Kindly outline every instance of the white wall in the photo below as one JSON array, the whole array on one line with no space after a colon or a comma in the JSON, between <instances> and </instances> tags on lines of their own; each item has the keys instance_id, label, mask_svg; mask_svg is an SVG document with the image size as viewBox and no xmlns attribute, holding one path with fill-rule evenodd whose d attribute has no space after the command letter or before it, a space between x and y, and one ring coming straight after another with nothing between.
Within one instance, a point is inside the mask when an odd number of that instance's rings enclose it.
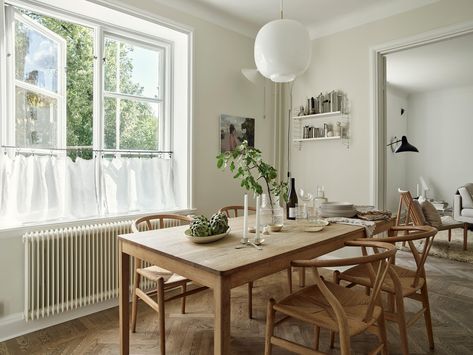
<instances>
[{"instance_id":1,"label":"white wall","mask_svg":"<svg viewBox=\"0 0 473 355\"><path fill-rule=\"evenodd\" d=\"M407 129L409 114L407 95L406 93L388 84L386 94L386 136L389 143L395 135L399 140L404 134L410 139L412 134L407 134ZM396 212L398 207L399 197L398 188L407 189L406 166L407 160L412 153L402 153L396 154L392 152L391 148L386 148L386 209ZM401 107L405 110L403 115L401 115Z\"/></svg>"},{"instance_id":2,"label":"white wall","mask_svg":"<svg viewBox=\"0 0 473 355\"><path fill-rule=\"evenodd\" d=\"M164 17L193 28L194 44L193 91L192 154L193 158L192 175L193 205L199 212L209 214L223 206L242 202L242 190L229 173L217 171L215 157L219 151L219 114L224 113L256 118L256 146L262 150L266 159L272 162L273 134L272 119L271 84L267 88L267 119L263 121L263 88L254 86L242 76L240 69L255 67L253 56L253 40L231 31L161 5L155 2L143 0L127 0L127 5L137 8L149 15L155 14L160 17ZM21 236L24 231L0 233L0 322L0 338L3 331L8 331L9 321L17 320L23 310L23 248Z\"/></svg>"},{"instance_id":3,"label":"white wall","mask_svg":"<svg viewBox=\"0 0 473 355\"><path fill-rule=\"evenodd\" d=\"M419 181L419 176L423 176L431 190L426 193L428 197L446 201L452 206L454 195L458 187L473 181L473 166L472 162L473 146L473 114L472 110L473 94L473 86L457 88L409 95L408 100L409 111L408 128L409 140L419 149L419 153L410 155L407 161L407 178L408 186L411 191L416 191L416 185Z\"/></svg>"},{"instance_id":4,"label":"white wall","mask_svg":"<svg viewBox=\"0 0 473 355\"><path fill-rule=\"evenodd\" d=\"M313 58L309 70L294 85L294 107L304 104L306 97L316 95L322 91L341 89L346 92L351 103L351 146L349 151L338 141L307 143L301 151L292 149L292 172L299 186L311 188L317 183L325 185L328 198L332 200L346 200L361 204L373 203L370 197L372 191L371 182L371 159L372 149L371 144L370 67L369 48L392 41L409 37L438 28L473 20L473 1L465 0L442 0L434 4L322 38L313 41Z\"/></svg>"}]
</instances>

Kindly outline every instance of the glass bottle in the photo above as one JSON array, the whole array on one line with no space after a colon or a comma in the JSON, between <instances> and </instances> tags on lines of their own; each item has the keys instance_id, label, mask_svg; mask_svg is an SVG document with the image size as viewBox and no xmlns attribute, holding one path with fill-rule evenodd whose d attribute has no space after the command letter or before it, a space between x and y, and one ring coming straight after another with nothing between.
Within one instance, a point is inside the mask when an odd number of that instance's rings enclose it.
<instances>
[{"instance_id":1,"label":"glass bottle","mask_svg":"<svg viewBox=\"0 0 473 355\"><path fill-rule=\"evenodd\" d=\"M298 199L295 187L295 178L291 178L291 182L290 186L289 197L288 201L286 205L286 215L287 219L291 220L295 220L296 216L296 207L298 203Z\"/></svg>"}]
</instances>

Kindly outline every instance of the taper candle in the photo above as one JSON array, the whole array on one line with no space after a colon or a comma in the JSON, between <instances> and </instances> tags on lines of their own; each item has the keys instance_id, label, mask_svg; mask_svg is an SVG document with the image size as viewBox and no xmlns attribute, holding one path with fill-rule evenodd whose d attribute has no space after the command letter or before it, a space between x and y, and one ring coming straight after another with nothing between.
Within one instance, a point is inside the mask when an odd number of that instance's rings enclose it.
<instances>
[{"instance_id":1,"label":"taper candle","mask_svg":"<svg viewBox=\"0 0 473 355\"><path fill-rule=\"evenodd\" d=\"M256 198L256 233L254 241L257 243L261 242L260 241L260 198L259 194Z\"/></svg>"},{"instance_id":2,"label":"taper candle","mask_svg":"<svg viewBox=\"0 0 473 355\"><path fill-rule=\"evenodd\" d=\"M248 242L248 235L247 237L248 229L248 196L246 193L244 196L244 210L243 229L243 236L241 242L243 244L247 244Z\"/></svg>"}]
</instances>

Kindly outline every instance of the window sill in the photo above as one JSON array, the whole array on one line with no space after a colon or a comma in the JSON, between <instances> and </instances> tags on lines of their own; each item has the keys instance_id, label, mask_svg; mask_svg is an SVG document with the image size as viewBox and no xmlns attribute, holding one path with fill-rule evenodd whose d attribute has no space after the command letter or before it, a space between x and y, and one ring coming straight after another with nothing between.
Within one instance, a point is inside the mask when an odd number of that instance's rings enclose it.
<instances>
[{"instance_id":1,"label":"window sill","mask_svg":"<svg viewBox=\"0 0 473 355\"><path fill-rule=\"evenodd\" d=\"M12 238L16 238L19 234L22 235L27 232L33 232L38 230L64 228L76 226L106 223L123 221L124 220L135 219L152 214L166 214L170 213L183 214L193 214L197 209L191 208L189 209L163 210L164 211L152 211L131 213L124 215L112 215L89 218L72 220L50 221L33 223L34 222L10 226L0 227L0 239Z\"/></svg>"}]
</instances>

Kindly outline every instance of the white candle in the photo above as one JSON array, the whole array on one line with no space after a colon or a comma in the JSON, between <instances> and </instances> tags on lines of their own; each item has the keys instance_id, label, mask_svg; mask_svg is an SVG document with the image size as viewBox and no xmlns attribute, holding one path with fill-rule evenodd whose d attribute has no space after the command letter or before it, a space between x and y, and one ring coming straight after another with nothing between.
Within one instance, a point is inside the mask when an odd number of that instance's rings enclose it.
<instances>
[{"instance_id":1,"label":"white candle","mask_svg":"<svg viewBox=\"0 0 473 355\"><path fill-rule=\"evenodd\" d=\"M247 232L248 230L248 196L246 193L244 196L244 210L243 229L243 237L241 242L245 244L248 242Z\"/></svg>"},{"instance_id":2,"label":"white candle","mask_svg":"<svg viewBox=\"0 0 473 355\"><path fill-rule=\"evenodd\" d=\"M419 184L417 184L416 187L416 197L419 197L420 195Z\"/></svg>"},{"instance_id":3,"label":"white candle","mask_svg":"<svg viewBox=\"0 0 473 355\"><path fill-rule=\"evenodd\" d=\"M260 240L260 197L259 194L256 198L256 231L255 242L259 242Z\"/></svg>"}]
</instances>

